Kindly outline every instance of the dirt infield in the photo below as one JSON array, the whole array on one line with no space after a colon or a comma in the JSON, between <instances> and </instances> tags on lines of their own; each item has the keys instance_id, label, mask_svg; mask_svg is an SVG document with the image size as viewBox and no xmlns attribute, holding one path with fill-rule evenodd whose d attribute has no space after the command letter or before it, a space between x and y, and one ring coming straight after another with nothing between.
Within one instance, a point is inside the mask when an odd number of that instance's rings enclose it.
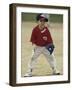
<instances>
[{"instance_id":1,"label":"dirt infield","mask_svg":"<svg viewBox=\"0 0 72 90\"><path fill-rule=\"evenodd\" d=\"M29 63L31 58L32 52L33 47L32 46L30 40L32 29L36 24L37 23L31 22L23 22L21 26L21 76L25 76L24 75L26 72L28 68L28 63ZM51 23L49 28L54 42L55 47L55 51L54 52L57 63L57 67L61 73L62 75L63 71L63 27L62 23ZM37 62L35 70L33 71L33 75L37 75L36 76L40 75L44 76L47 75L51 75L52 72L50 67L49 64L48 62L47 64L47 61L43 55L41 55L37 60Z\"/></svg>"}]
</instances>

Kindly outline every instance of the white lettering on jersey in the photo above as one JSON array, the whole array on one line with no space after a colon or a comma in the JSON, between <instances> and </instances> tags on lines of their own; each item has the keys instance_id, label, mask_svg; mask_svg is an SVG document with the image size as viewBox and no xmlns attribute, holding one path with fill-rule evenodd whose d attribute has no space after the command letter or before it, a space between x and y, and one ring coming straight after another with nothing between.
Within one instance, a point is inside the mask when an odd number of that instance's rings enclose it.
<instances>
[{"instance_id":1,"label":"white lettering on jersey","mask_svg":"<svg viewBox=\"0 0 72 90\"><path fill-rule=\"evenodd\" d=\"M43 40L47 41L47 36L43 36Z\"/></svg>"},{"instance_id":2,"label":"white lettering on jersey","mask_svg":"<svg viewBox=\"0 0 72 90\"><path fill-rule=\"evenodd\" d=\"M40 32L43 33L47 30L45 29Z\"/></svg>"}]
</instances>

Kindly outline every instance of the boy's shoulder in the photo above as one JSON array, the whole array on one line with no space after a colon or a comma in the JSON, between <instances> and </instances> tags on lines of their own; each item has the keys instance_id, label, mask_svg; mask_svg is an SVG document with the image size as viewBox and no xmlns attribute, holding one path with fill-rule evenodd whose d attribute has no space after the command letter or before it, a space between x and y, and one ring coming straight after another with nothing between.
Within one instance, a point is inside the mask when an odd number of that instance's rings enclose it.
<instances>
[{"instance_id":1,"label":"boy's shoulder","mask_svg":"<svg viewBox=\"0 0 72 90\"><path fill-rule=\"evenodd\" d=\"M34 27L33 30L34 30L38 29L38 25Z\"/></svg>"},{"instance_id":2,"label":"boy's shoulder","mask_svg":"<svg viewBox=\"0 0 72 90\"><path fill-rule=\"evenodd\" d=\"M38 25L33 28L33 32L39 33L37 32L41 31L39 30L39 26ZM50 31L47 29L49 28L45 26L43 30L48 31Z\"/></svg>"},{"instance_id":3,"label":"boy's shoulder","mask_svg":"<svg viewBox=\"0 0 72 90\"><path fill-rule=\"evenodd\" d=\"M33 30L35 32L39 31L39 29L38 25L34 27Z\"/></svg>"},{"instance_id":4,"label":"boy's shoulder","mask_svg":"<svg viewBox=\"0 0 72 90\"><path fill-rule=\"evenodd\" d=\"M34 27L33 30L38 30L39 28L38 24L37 26ZM43 28L48 29L48 27L46 26Z\"/></svg>"},{"instance_id":5,"label":"boy's shoulder","mask_svg":"<svg viewBox=\"0 0 72 90\"><path fill-rule=\"evenodd\" d=\"M45 28L48 32L49 30L49 29L46 25Z\"/></svg>"}]
</instances>

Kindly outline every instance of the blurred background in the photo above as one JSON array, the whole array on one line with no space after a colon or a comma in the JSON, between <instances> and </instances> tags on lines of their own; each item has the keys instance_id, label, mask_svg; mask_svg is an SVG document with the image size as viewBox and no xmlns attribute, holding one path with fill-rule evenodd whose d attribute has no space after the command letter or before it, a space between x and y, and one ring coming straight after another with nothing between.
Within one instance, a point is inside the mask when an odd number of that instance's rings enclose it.
<instances>
[{"instance_id":1,"label":"blurred background","mask_svg":"<svg viewBox=\"0 0 72 90\"><path fill-rule=\"evenodd\" d=\"M36 19L37 13L24 13L23 11L22 16L22 21L34 21L35 23ZM59 23L63 22L63 15L59 14L48 14L48 18L50 22L59 22L57 23L61 22Z\"/></svg>"}]
</instances>

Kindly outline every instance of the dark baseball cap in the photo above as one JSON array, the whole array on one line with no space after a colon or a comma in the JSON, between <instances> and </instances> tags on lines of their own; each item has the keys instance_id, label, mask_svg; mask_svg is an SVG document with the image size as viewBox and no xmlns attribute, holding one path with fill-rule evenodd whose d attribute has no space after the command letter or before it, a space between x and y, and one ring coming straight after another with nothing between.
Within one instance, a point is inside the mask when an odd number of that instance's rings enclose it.
<instances>
[{"instance_id":1,"label":"dark baseball cap","mask_svg":"<svg viewBox=\"0 0 72 90\"><path fill-rule=\"evenodd\" d=\"M45 14L38 14L36 18L37 21L41 20L45 20L43 21L48 22L48 19Z\"/></svg>"}]
</instances>

